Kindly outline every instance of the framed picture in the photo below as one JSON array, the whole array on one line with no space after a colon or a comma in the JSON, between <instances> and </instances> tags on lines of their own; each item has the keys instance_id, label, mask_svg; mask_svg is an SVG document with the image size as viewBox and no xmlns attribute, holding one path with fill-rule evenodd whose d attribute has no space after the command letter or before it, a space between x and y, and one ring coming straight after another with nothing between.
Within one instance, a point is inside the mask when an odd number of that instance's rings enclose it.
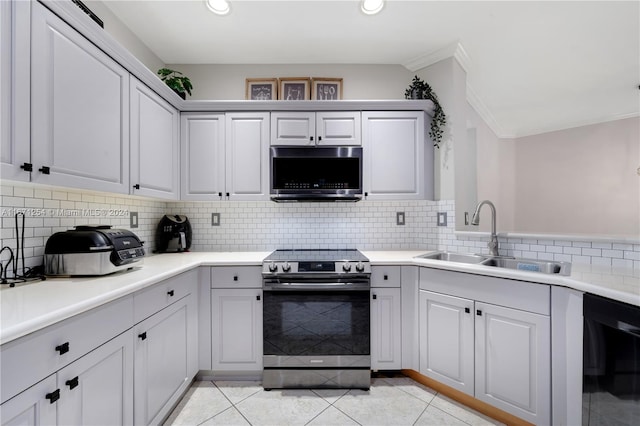
<instances>
[{"instance_id":1,"label":"framed picture","mask_svg":"<svg viewBox=\"0 0 640 426\"><path fill-rule=\"evenodd\" d=\"M314 77L312 80L312 100L341 100L343 91L342 78L318 78Z\"/></svg>"},{"instance_id":2,"label":"framed picture","mask_svg":"<svg viewBox=\"0 0 640 426\"><path fill-rule=\"evenodd\" d=\"M310 91L311 79L307 77L294 77L290 78L279 78L279 100L310 100Z\"/></svg>"},{"instance_id":3,"label":"framed picture","mask_svg":"<svg viewBox=\"0 0 640 426\"><path fill-rule=\"evenodd\" d=\"M270 78L246 78L246 93L245 98L248 100L277 100L277 78L268 79Z\"/></svg>"}]
</instances>

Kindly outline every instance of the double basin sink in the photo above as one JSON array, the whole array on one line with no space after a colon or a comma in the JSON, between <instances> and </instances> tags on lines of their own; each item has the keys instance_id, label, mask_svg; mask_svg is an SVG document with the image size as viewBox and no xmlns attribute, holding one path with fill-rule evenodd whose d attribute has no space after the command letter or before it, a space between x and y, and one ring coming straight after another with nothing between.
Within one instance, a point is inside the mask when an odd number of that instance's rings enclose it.
<instances>
[{"instance_id":1,"label":"double basin sink","mask_svg":"<svg viewBox=\"0 0 640 426\"><path fill-rule=\"evenodd\" d=\"M549 274L556 274L565 276L569 276L571 272L571 264L567 262L559 262L517 258L505 256L494 256L471 254L437 251L415 257L417 258L444 261L456 263L481 265L486 266Z\"/></svg>"}]
</instances>

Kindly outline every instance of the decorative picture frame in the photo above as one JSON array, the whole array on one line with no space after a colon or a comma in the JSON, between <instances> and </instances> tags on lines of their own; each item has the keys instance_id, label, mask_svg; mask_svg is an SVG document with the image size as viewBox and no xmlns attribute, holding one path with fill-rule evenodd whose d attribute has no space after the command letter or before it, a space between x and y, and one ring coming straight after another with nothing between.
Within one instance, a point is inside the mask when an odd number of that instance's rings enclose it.
<instances>
[{"instance_id":1,"label":"decorative picture frame","mask_svg":"<svg viewBox=\"0 0 640 426\"><path fill-rule=\"evenodd\" d=\"M279 78L278 92L279 94L278 100L309 100L311 92L310 88L311 86L311 79L308 77L288 77L286 78Z\"/></svg>"},{"instance_id":2,"label":"decorative picture frame","mask_svg":"<svg viewBox=\"0 0 640 426\"><path fill-rule=\"evenodd\" d=\"M341 100L343 97L343 78L324 78L314 77L312 80L312 100Z\"/></svg>"},{"instance_id":3,"label":"decorative picture frame","mask_svg":"<svg viewBox=\"0 0 640 426\"><path fill-rule=\"evenodd\" d=\"M277 95L278 79L274 78L246 78L245 98L248 100L274 100L278 99Z\"/></svg>"}]
</instances>

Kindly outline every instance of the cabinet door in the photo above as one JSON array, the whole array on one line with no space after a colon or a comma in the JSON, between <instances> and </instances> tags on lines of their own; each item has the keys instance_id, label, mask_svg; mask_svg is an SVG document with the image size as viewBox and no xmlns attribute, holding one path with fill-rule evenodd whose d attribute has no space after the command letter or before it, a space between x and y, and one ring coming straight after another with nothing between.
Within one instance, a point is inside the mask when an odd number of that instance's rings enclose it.
<instances>
[{"instance_id":1,"label":"cabinet door","mask_svg":"<svg viewBox=\"0 0 640 426\"><path fill-rule=\"evenodd\" d=\"M475 393L477 398L489 404L506 411L534 424L550 424L550 322L548 316L477 302L475 319L476 345L476 364Z\"/></svg>"},{"instance_id":2,"label":"cabinet door","mask_svg":"<svg viewBox=\"0 0 640 426\"><path fill-rule=\"evenodd\" d=\"M221 113L183 113L181 117L181 199L188 200L208 201L221 199L225 190L224 186L225 172L225 115Z\"/></svg>"},{"instance_id":3,"label":"cabinet door","mask_svg":"<svg viewBox=\"0 0 640 426\"><path fill-rule=\"evenodd\" d=\"M31 69L32 84L31 117L32 122L31 147L33 168L32 181L40 183L129 194L129 73L119 65L38 2L32 2L32 32Z\"/></svg>"},{"instance_id":4,"label":"cabinet door","mask_svg":"<svg viewBox=\"0 0 640 426\"><path fill-rule=\"evenodd\" d=\"M307 145L311 146L315 145L315 129L316 131L315 121L316 117L314 112L271 112L271 145L291 145L302 146Z\"/></svg>"},{"instance_id":5,"label":"cabinet door","mask_svg":"<svg viewBox=\"0 0 640 426\"><path fill-rule=\"evenodd\" d=\"M361 120L360 112L316 112L316 133L318 145L361 145Z\"/></svg>"},{"instance_id":6,"label":"cabinet door","mask_svg":"<svg viewBox=\"0 0 640 426\"><path fill-rule=\"evenodd\" d=\"M188 320L194 305L192 294L164 309L137 325L135 330L134 398L135 404L134 409L135 425L157 424L179 398L182 392L189 384L192 377L189 364L190 356L189 337L190 333L189 326L194 327Z\"/></svg>"},{"instance_id":7,"label":"cabinet door","mask_svg":"<svg viewBox=\"0 0 640 426\"><path fill-rule=\"evenodd\" d=\"M49 425L55 425L58 402L47 399L47 396L59 389L56 386L56 377L52 375L24 391L13 398L0 405L0 419L2 426L11 426L15 425L26 426Z\"/></svg>"},{"instance_id":8,"label":"cabinet door","mask_svg":"<svg viewBox=\"0 0 640 426\"><path fill-rule=\"evenodd\" d=\"M432 198L433 178L433 161L429 162L425 161L424 113L410 111L408 112L362 112L363 128L363 146L364 150L363 178L365 190L368 199L415 199ZM425 170L429 170L431 177L429 183L431 190L426 192Z\"/></svg>"},{"instance_id":9,"label":"cabinet door","mask_svg":"<svg viewBox=\"0 0 640 426\"><path fill-rule=\"evenodd\" d=\"M106 343L58 372L57 376L58 387L61 391L61 396L58 402L58 423L64 425L133 425L133 341L132 332L128 331Z\"/></svg>"},{"instance_id":10,"label":"cabinet door","mask_svg":"<svg viewBox=\"0 0 640 426\"><path fill-rule=\"evenodd\" d=\"M212 324L212 367L214 371L258 371L262 369L262 314L261 289L213 289L211 293L212 302L211 306Z\"/></svg>"},{"instance_id":11,"label":"cabinet door","mask_svg":"<svg viewBox=\"0 0 640 426\"><path fill-rule=\"evenodd\" d=\"M29 105L30 89L29 55L23 53L29 51L30 33L30 2L1 1L0 6L0 140L0 176L5 179L29 181L31 174L19 166L30 163Z\"/></svg>"},{"instance_id":12,"label":"cabinet door","mask_svg":"<svg viewBox=\"0 0 640 426\"><path fill-rule=\"evenodd\" d=\"M474 392L474 319L473 314L474 302L470 300L421 290L419 295L420 301L419 315L420 351L420 372L427 376L473 396Z\"/></svg>"},{"instance_id":13,"label":"cabinet door","mask_svg":"<svg viewBox=\"0 0 640 426\"><path fill-rule=\"evenodd\" d=\"M400 288L376 288L371 290L372 297L371 306L371 361L372 369L376 370L381 369L401 369L402 356L401 327L401 301Z\"/></svg>"},{"instance_id":14,"label":"cabinet door","mask_svg":"<svg viewBox=\"0 0 640 426\"><path fill-rule=\"evenodd\" d=\"M179 188L178 184L179 178L179 112L138 80L132 77L131 93L131 182L133 194L169 199L177 199Z\"/></svg>"},{"instance_id":15,"label":"cabinet door","mask_svg":"<svg viewBox=\"0 0 640 426\"><path fill-rule=\"evenodd\" d=\"M269 113L226 113L226 195L233 200L267 200L269 196Z\"/></svg>"}]
</instances>

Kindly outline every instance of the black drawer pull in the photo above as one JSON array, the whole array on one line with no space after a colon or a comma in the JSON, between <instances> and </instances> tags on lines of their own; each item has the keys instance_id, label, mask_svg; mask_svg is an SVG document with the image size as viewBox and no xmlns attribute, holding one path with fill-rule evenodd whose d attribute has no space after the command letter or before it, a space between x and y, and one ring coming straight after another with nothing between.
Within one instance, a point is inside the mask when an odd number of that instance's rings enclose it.
<instances>
[{"instance_id":1,"label":"black drawer pull","mask_svg":"<svg viewBox=\"0 0 640 426\"><path fill-rule=\"evenodd\" d=\"M68 380L65 383L71 390L78 386L79 382L79 378L77 375L75 378Z\"/></svg>"},{"instance_id":2,"label":"black drawer pull","mask_svg":"<svg viewBox=\"0 0 640 426\"><path fill-rule=\"evenodd\" d=\"M312 136L310 136L310 141L314 142L312 141L314 141L314 137Z\"/></svg>"},{"instance_id":3,"label":"black drawer pull","mask_svg":"<svg viewBox=\"0 0 640 426\"><path fill-rule=\"evenodd\" d=\"M465 313L470 313L470 308L466 307L465 309Z\"/></svg>"},{"instance_id":4,"label":"black drawer pull","mask_svg":"<svg viewBox=\"0 0 640 426\"><path fill-rule=\"evenodd\" d=\"M259 295L257 295L256 298L257 301L260 301L261 300L261 296Z\"/></svg>"},{"instance_id":5,"label":"black drawer pull","mask_svg":"<svg viewBox=\"0 0 640 426\"><path fill-rule=\"evenodd\" d=\"M59 355L65 354L65 353L69 352L69 342L66 342L62 344L55 347L55 350L59 352Z\"/></svg>"},{"instance_id":6,"label":"black drawer pull","mask_svg":"<svg viewBox=\"0 0 640 426\"><path fill-rule=\"evenodd\" d=\"M321 142L322 140L322 136L318 136L318 142Z\"/></svg>"},{"instance_id":7,"label":"black drawer pull","mask_svg":"<svg viewBox=\"0 0 640 426\"><path fill-rule=\"evenodd\" d=\"M372 297L375 301L377 299L377 295L375 294L373 294Z\"/></svg>"},{"instance_id":8,"label":"black drawer pull","mask_svg":"<svg viewBox=\"0 0 640 426\"><path fill-rule=\"evenodd\" d=\"M56 390L50 393L47 393L45 396L50 402L52 404L57 401L60 397L60 391L61 390L57 389Z\"/></svg>"},{"instance_id":9,"label":"black drawer pull","mask_svg":"<svg viewBox=\"0 0 640 426\"><path fill-rule=\"evenodd\" d=\"M147 333L145 332L142 333L137 336L142 340L146 340L147 336Z\"/></svg>"},{"instance_id":10,"label":"black drawer pull","mask_svg":"<svg viewBox=\"0 0 640 426\"><path fill-rule=\"evenodd\" d=\"M174 290L169 290L167 293L167 294L169 297L173 297L174 295Z\"/></svg>"},{"instance_id":11,"label":"black drawer pull","mask_svg":"<svg viewBox=\"0 0 640 426\"><path fill-rule=\"evenodd\" d=\"M31 163L27 163L25 162L19 167L25 171L32 172L33 170L33 164Z\"/></svg>"},{"instance_id":12,"label":"black drawer pull","mask_svg":"<svg viewBox=\"0 0 640 426\"><path fill-rule=\"evenodd\" d=\"M226 192L226 196L227 198L231 195L230 194L229 192Z\"/></svg>"},{"instance_id":13,"label":"black drawer pull","mask_svg":"<svg viewBox=\"0 0 640 426\"><path fill-rule=\"evenodd\" d=\"M383 278L384 280L388 280L388 275L385 274Z\"/></svg>"},{"instance_id":14,"label":"black drawer pull","mask_svg":"<svg viewBox=\"0 0 640 426\"><path fill-rule=\"evenodd\" d=\"M133 184L133 188L138 190L140 189L140 185L139 184L135 184L134 186Z\"/></svg>"},{"instance_id":15,"label":"black drawer pull","mask_svg":"<svg viewBox=\"0 0 640 426\"><path fill-rule=\"evenodd\" d=\"M49 175L50 173L50 169L48 166L44 166L38 170L44 174Z\"/></svg>"},{"instance_id":16,"label":"black drawer pull","mask_svg":"<svg viewBox=\"0 0 640 426\"><path fill-rule=\"evenodd\" d=\"M236 274L233 278L234 281L238 281L238 277Z\"/></svg>"},{"instance_id":17,"label":"black drawer pull","mask_svg":"<svg viewBox=\"0 0 640 426\"><path fill-rule=\"evenodd\" d=\"M476 312L477 316L482 316L482 311L478 309Z\"/></svg>"}]
</instances>

